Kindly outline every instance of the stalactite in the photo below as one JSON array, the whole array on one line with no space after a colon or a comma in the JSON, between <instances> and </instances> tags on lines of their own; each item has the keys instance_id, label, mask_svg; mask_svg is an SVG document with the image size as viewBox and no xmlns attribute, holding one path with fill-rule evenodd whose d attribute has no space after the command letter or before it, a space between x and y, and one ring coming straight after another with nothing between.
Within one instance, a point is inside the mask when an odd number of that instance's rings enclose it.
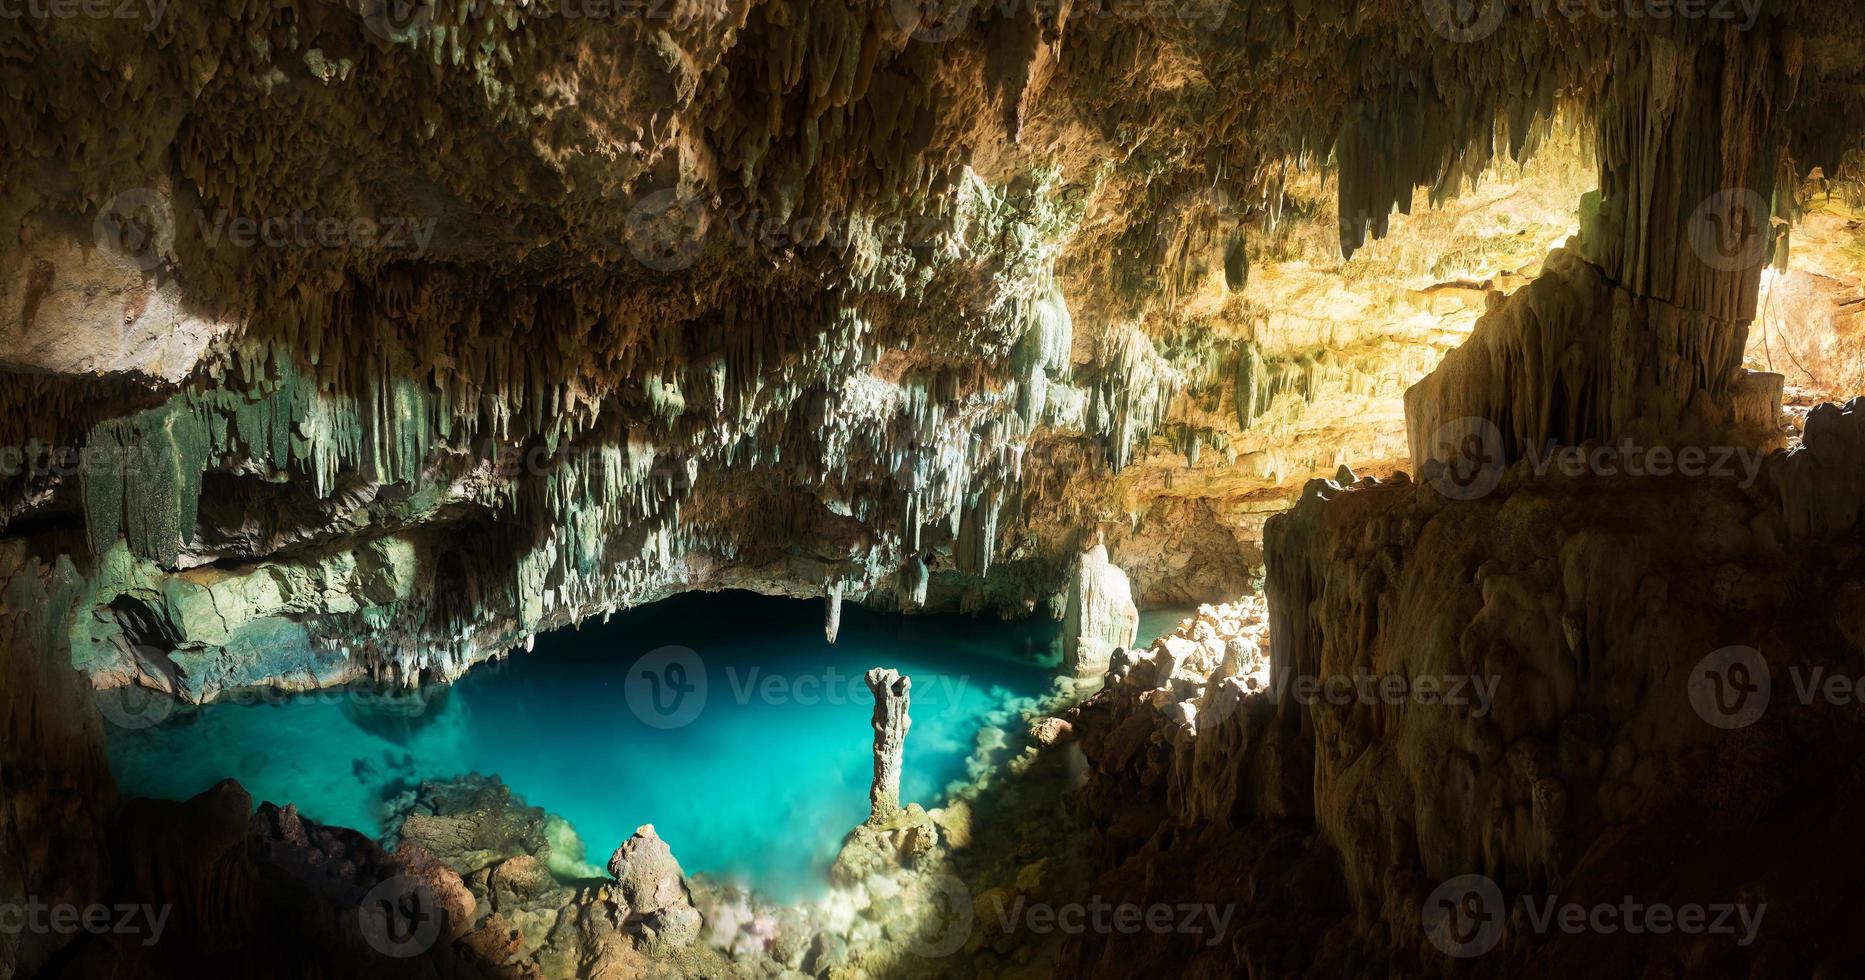
<instances>
[{"instance_id":1,"label":"stalactite","mask_svg":"<svg viewBox=\"0 0 1865 980\"><path fill-rule=\"evenodd\" d=\"M824 629L826 641L833 645L836 641L840 626L843 591L843 584L837 581L826 588L825 595L825 620Z\"/></svg>"}]
</instances>

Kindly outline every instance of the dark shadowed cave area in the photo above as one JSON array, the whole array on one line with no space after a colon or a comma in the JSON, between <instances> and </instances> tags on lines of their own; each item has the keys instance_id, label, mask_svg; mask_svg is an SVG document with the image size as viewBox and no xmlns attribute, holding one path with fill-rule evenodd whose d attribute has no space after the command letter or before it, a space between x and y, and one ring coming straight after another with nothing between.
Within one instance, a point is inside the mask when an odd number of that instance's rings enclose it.
<instances>
[{"instance_id":1,"label":"dark shadowed cave area","mask_svg":"<svg viewBox=\"0 0 1865 980\"><path fill-rule=\"evenodd\" d=\"M1853 0L133 0L0 0L0 980L197 977L410 978L1865 977L1854 830L1865 817L1865 216L1865 6Z\"/></svg>"}]
</instances>

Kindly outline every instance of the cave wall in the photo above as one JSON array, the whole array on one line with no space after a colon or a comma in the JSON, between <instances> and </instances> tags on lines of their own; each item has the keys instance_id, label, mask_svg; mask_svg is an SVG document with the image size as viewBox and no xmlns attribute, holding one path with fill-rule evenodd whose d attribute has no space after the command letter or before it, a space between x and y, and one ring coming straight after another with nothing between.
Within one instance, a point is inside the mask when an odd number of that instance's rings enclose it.
<instances>
[{"instance_id":1,"label":"cave wall","mask_svg":"<svg viewBox=\"0 0 1865 980\"><path fill-rule=\"evenodd\" d=\"M1803 174L1787 119L1811 56L1797 35L1651 36L1627 47L1592 104L1601 190L1583 202L1581 229L1513 294L1492 293L1468 340L1405 396L1414 477L1312 480L1293 511L1269 518L1265 539L1271 647L1262 675L1241 686L1192 647L1164 641L1076 715L1094 776L1085 792L1106 869L1096 887L1131 900L1236 902L1245 922L1204 949L1179 937L1083 936L1064 968L1136 976L1133 962L1168 963L1188 975L1819 975L1851 969L1860 953L1829 899L1858 868L1821 842L1859 810L1858 781L1831 769L1865 734L1846 700L1783 690L1784 679L1845 673L1857 660L1858 495L1838 473L1854 464L1857 402L1815 407L1790 452L1779 411L1782 378L1744 369L1742 357L1765 265L1788 262L1780 173ZM1589 906L1627 897L1646 903L1742 903L1777 915L1751 944L1712 934L1535 930L1522 909L1545 896ZM1473 874L1488 878L1501 901L1494 951L1441 946L1430 922L1435 894ZM1758 650L1777 682L1765 713L1720 725L1701 675L1730 649ZM1696 451L1725 465L1673 475L1548 466L1550 454L1622 446ZM1465 682L1463 702L1297 696L1302 680L1364 677ZM1704 217L1744 220L1746 234L1718 239Z\"/></svg>"},{"instance_id":2,"label":"cave wall","mask_svg":"<svg viewBox=\"0 0 1865 980\"><path fill-rule=\"evenodd\" d=\"M94 612L71 621L73 660L105 685L136 683L202 701L239 686L446 679L545 630L683 589L728 588L1017 614L1058 609L1067 567L1088 533L1105 535L1152 605L1220 597L1260 577L1260 520L1307 477L1348 463L1382 473L1401 457L1388 429L1357 425L1351 403L1386 405L1448 345L1387 308L1364 330L1328 329L1275 312L1286 293L1251 291L1252 247L1274 262L1289 237L1320 227L1334 249L1339 199L1361 203L1374 161L1342 148L1326 183L1313 144L1359 146L1358 120L1401 74L1409 113L1431 102L1420 80L1455 64L1481 92L1414 162L1456 158L1432 193L1449 196L1498 160L1482 127L1522 76L1513 56L1439 50L1409 14L1388 10L1347 38L1295 7L1211 8L1208 23L1161 15L992 9L936 38L902 25L891 5L684 4L586 21L559 11L441 3L388 23L379 4L176 8L147 25L92 19L34 21L10 40L9 90L23 106L0 131L14 168L0 210L20 231L0 252L0 443L9 453L0 506L8 532L71 556ZM1341 56L1385 26L1407 39L1405 70ZM1508 124L1546 144L1553 107L1545 83ZM133 107L136 125L100 125L91 104ZM1300 77L1304 112L1263 96Z\"/></svg>"},{"instance_id":3,"label":"cave wall","mask_svg":"<svg viewBox=\"0 0 1865 980\"><path fill-rule=\"evenodd\" d=\"M1508 459L1539 443L1620 437L1769 447L1773 383L1739 369L1759 286L1748 269L1703 271L1680 247L1697 201L1726 187L1750 187L1772 208L1779 167L1837 166L1859 115L1857 29L1842 8L1783 2L1738 37L1718 25L1508 19L1480 45L1447 40L1413 5L1289 2L1209 6L1195 19L996 7L947 30L914 30L887 3L677 2L656 19L580 21L553 5L435 4L398 23L362 1L176 6L152 23L32 19L0 34L0 81L18 108L1 116L0 340L0 493L10 644L7 776L27 782L8 812L9 889L86 891L100 826L59 801L108 799L83 682L143 685L199 701L238 687L446 679L545 630L683 589L731 587L913 607L1052 612L1083 541L1101 535L1149 602L1206 599L1269 575L1279 670L1386 657L1385 629L1430 638L1434 658L1453 647L1436 599L1397 619L1393 582L1470 605L1467 553L1355 510L1270 521L1291 486L1346 465L1342 483L1441 461L1431 435L1459 417L1497 426ZM1503 774L1430 749L1490 749L1493 734L1397 726L1398 794L1355 768L1387 721L1261 713L1254 750L1203 742L1205 775L1140 811L1311 890L1314 908L1391 924L1412 879L1373 881L1360 862L1402 860L1418 874L1475 863L1542 882L1560 873L1603 779L1586 759L1549 769L1580 811L1559 828L1535 796L1548 727L1588 706L1634 725L1675 712L1672 700L1619 704L1607 695L1657 668L1632 662L1582 683L1545 642L1522 655L1537 667L1521 764ZM1601 180L1571 247L1484 283L1444 275L1404 293L1410 312L1351 303L1290 314L1297 238L1322 230L1335 254L1377 265L1384 235L1556 143L1563 113L1580 119ZM1712 512L1773 507L1797 550L1850 531L1860 502L1832 476L1852 430L1837 408L1809 418L1808 451L1777 464L1776 504L1704 496ZM1434 325L1449 305L1479 320L1470 339L1406 399L1408 433L1361 424L1463 337ZM1263 817L1326 830L1320 863L1291 857L1286 836L1242 846L1221 833ZM1504 816L1425 809L1425 774L1468 776ZM1328 556L1371 526L1394 537L1375 565L1338 570ZM1440 820L1488 843L1406 849L1405 830ZM1524 542L1474 515L1462 526L1506 562ZM1415 524L1434 508L1382 483L1365 494ZM1580 592L1541 567L1519 589L1539 604ZM1796 550L1766 559L1764 519L1730 561L1813 562ZM277 219L283 243L243 241L243 223ZM72 840L69 866L34 856L43 840ZM71 756L55 780L33 761Z\"/></svg>"}]
</instances>

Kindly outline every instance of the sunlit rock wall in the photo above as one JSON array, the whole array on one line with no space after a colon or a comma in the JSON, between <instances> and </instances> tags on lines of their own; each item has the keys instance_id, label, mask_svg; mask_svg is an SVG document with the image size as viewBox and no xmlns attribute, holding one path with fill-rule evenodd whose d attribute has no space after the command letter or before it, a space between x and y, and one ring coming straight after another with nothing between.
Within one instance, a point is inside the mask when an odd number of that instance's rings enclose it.
<instances>
[{"instance_id":1,"label":"sunlit rock wall","mask_svg":"<svg viewBox=\"0 0 1865 980\"><path fill-rule=\"evenodd\" d=\"M948 33L902 25L893 6L679 5L584 23L556 9L442 4L387 23L378 8L311 4L221 11L173 7L149 23L46 20L17 40L34 67L10 71L5 139L23 178L0 189L0 209L20 230L0 255L0 445L5 532L72 561L86 610L67 623L73 661L105 684L140 683L201 701L234 687L447 678L544 630L684 589L737 587L913 608L1061 614L1072 556L1098 534L1147 605L1234 595L1261 577L1261 523L1309 476L1349 465L1380 473L1400 458L1396 396L1456 338L1472 300L1535 257L1575 194L1509 229L1485 218L1436 239L1469 265L1359 248L1350 288L1323 285L1342 271L1337 196L1362 194L1360 164L1325 173L1300 139L1334 140L1337 113L1391 79L1375 65L1340 80L1335 36L1296 46L1283 11L1209 7L1206 18L987 10ZM1287 71L1223 40L1279 36L1305 67L1315 119L1284 118L1231 86L1275 84ZM1506 157L1483 151L1435 189L1446 196ZM1480 87L1511 76L1510 59L1470 51ZM1571 167L1496 172L1505 185L1561 183ZM1551 146L1552 102L1517 120ZM1214 98L1249 107L1255 121L1207 119ZM1158 110L1138 129L1123 107L1138 97Z\"/></svg>"}]
</instances>

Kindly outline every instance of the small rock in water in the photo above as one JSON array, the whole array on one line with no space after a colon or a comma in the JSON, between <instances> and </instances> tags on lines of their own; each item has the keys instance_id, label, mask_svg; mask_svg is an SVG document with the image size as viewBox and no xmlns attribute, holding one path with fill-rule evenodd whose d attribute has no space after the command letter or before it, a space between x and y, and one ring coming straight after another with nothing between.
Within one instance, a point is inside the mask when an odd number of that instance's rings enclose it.
<instances>
[{"instance_id":1,"label":"small rock in water","mask_svg":"<svg viewBox=\"0 0 1865 980\"><path fill-rule=\"evenodd\" d=\"M835 934L824 932L817 935L803 964L809 972L819 975L846 964L848 956L848 946L846 940Z\"/></svg>"},{"instance_id":2,"label":"small rock in water","mask_svg":"<svg viewBox=\"0 0 1865 980\"><path fill-rule=\"evenodd\" d=\"M645 914L685 904L687 900L683 871L671 852L670 846L659 837L651 823L640 827L633 836L614 852L608 864L608 870L618 881L623 898L633 910Z\"/></svg>"},{"instance_id":3,"label":"small rock in water","mask_svg":"<svg viewBox=\"0 0 1865 980\"><path fill-rule=\"evenodd\" d=\"M1031 737L1039 744L1046 747L1062 743L1073 737L1073 727L1065 719L1050 717L1034 720L1030 726Z\"/></svg>"},{"instance_id":4,"label":"small rock in water","mask_svg":"<svg viewBox=\"0 0 1865 980\"><path fill-rule=\"evenodd\" d=\"M970 804L962 800L957 800L945 807L928 811L929 816L942 833L947 847L956 850L968 847L972 839L972 818Z\"/></svg>"}]
</instances>

